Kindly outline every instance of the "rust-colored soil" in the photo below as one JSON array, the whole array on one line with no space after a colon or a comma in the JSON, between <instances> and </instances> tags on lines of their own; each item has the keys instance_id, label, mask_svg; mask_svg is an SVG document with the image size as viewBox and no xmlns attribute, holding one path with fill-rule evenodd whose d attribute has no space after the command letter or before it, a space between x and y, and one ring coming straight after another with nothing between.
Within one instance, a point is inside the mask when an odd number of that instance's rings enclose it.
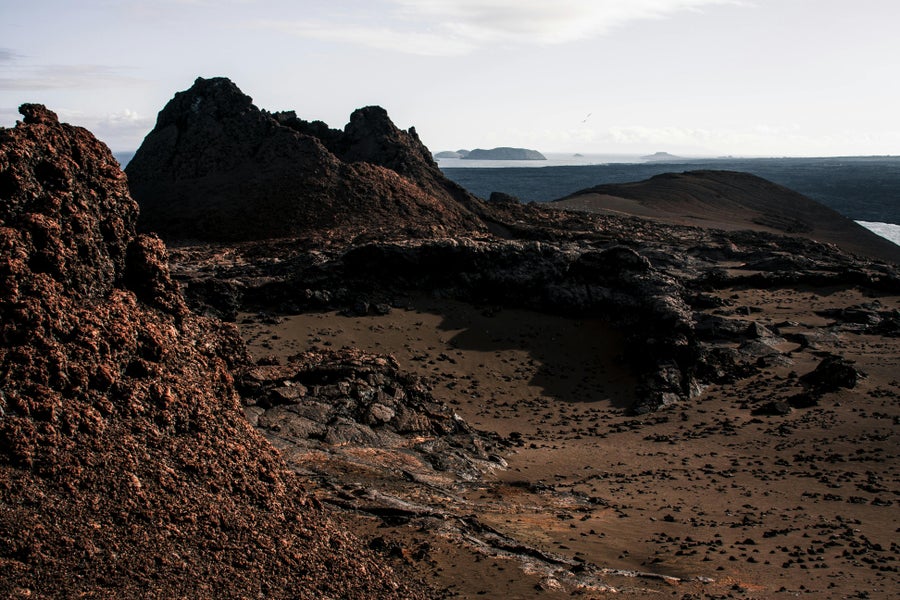
<instances>
[{"instance_id":1,"label":"rust-colored soil","mask_svg":"<svg viewBox=\"0 0 900 600\"><path fill-rule=\"evenodd\" d=\"M253 354L290 354L310 348L351 346L395 356L400 365L431 380L435 397L448 403L472 426L496 432L517 442L505 458L509 465L478 481L444 488L430 496L391 481L365 481L366 486L436 506L458 519L474 515L480 524L520 543L519 549L484 542L485 537L417 520L389 527L376 517L357 515L363 529L390 540L431 580L447 587L458 598L604 597L613 590L626 597L656 596L781 598L786 596L891 598L898 588L896 531L900 484L897 467L899 339L861 334L846 326L827 328L829 320L812 311L872 301L854 289L723 290L719 292L737 314L751 312L761 325L781 325L780 335L796 340L809 333L807 346L781 338L772 342L779 359L759 374L733 385L711 386L696 400L643 418L624 416L633 379L617 359L618 335L602 323L514 310L499 310L428 297L412 299L407 309L376 317L345 317L332 312L285 317L278 325L263 325L249 317L241 328ZM824 351L842 354L868 375L855 389L826 394L817 406L793 410L785 416L753 415L750 408L768 400L788 397L801 389L796 375L812 371ZM880 297L883 307L898 307L898 297Z\"/></svg>"}]
</instances>

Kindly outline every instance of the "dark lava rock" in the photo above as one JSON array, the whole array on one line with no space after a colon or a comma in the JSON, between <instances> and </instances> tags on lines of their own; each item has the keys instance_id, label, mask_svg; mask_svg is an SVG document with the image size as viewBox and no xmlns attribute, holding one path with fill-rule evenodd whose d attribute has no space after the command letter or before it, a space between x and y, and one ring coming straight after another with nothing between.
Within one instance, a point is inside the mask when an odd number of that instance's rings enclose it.
<instances>
[{"instance_id":1,"label":"dark lava rock","mask_svg":"<svg viewBox=\"0 0 900 600\"><path fill-rule=\"evenodd\" d=\"M227 78L197 79L189 90L177 93L160 113L155 126L126 168L131 192L141 206L140 229L159 233L165 239L228 241L271 239L338 231L348 235L445 235L484 228L473 212L479 202L455 184L445 179L413 129L407 132L397 129L380 106L356 110L344 131L330 130L322 122L306 123L290 113L271 114L261 110Z\"/></svg>"},{"instance_id":2,"label":"dark lava rock","mask_svg":"<svg viewBox=\"0 0 900 600\"><path fill-rule=\"evenodd\" d=\"M819 315L834 319L837 323L859 325L865 331L873 334L894 337L900 335L900 310L880 310L883 308L879 302L874 302L855 306L817 311Z\"/></svg>"},{"instance_id":3,"label":"dark lava rock","mask_svg":"<svg viewBox=\"0 0 900 600\"><path fill-rule=\"evenodd\" d=\"M520 203L520 199L515 196L502 192L493 191L495 192L491 192L489 199L489 203L493 204L516 205Z\"/></svg>"},{"instance_id":4,"label":"dark lava rock","mask_svg":"<svg viewBox=\"0 0 900 600\"><path fill-rule=\"evenodd\" d=\"M792 410L791 405L786 402L780 401L773 401L763 404L752 410L751 415L783 416L789 414Z\"/></svg>"},{"instance_id":5,"label":"dark lava rock","mask_svg":"<svg viewBox=\"0 0 900 600\"><path fill-rule=\"evenodd\" d=\"M601 279L628 271L639 272L649 271L651 267L649 260L633 249L623 246L615 246L601 251L584 252L572 266L573 272L587 279Z\"/></svg>"},{"instance_id":6,"label":"dark lava rock","mask_svg":"<svg viewBox=\"0 0 900 600\"><path fill-rule=\"evenodd\" d=\"M249 415L255 415L257 427L276 444L323 448L334 454L342 448L400 449L415 456L436 470L453 472L459 479L474 480L499 463L490 456L499 449L495 437L475 432L447 406L435 400L425 382L419 377L401 371L393 357L368 354L358 350L345 348L339 351L312 351L293 356L286 365L250 367L239 378L239 388ZM393 470L397 465L383 465Z\"/></svg>"},{"instance_id":7,"label":"dark lava rock","mask_svg":"<svg viewBox=\"0 0 900 600\"><path fill-rule=\"evenodd\" d=\"M125 189L125 180L109 150L84 130L59 123L53 113L38 105L24 105L25 122L0 132L0 334L4 342L0 349L0 597L29 597L406 598L431 596L403 581L313 502L268 443L249 426L241 412L231 373L249 359L234 327L187 312L168 271L166 251L157 237L134 235L137 207Z\"/></svg>"},{"instance_id":8,"label":"dark lava rock","mask_svg":"<svg viewBox=\"0 0 900 600\"><path fill-rule=\"evenodd\" d=\"M788 398L787 402L791 407L799 409L818 406L821 394L814 391L807 390L793 395Z\"/></svg>"},{"instance_id":9,"label":"dark lava rock","mask_svg":"<svg viewBox=\"0 0 900 600\"><path fill-rule=\"evenodd\" d=\"M813 371L802 376L801 381L809 386L817 393L833 392L841 388L853 389L865 374L854 367L852 362L840 356L831 355L822 360Z\"/></svg>"}]
</instances>

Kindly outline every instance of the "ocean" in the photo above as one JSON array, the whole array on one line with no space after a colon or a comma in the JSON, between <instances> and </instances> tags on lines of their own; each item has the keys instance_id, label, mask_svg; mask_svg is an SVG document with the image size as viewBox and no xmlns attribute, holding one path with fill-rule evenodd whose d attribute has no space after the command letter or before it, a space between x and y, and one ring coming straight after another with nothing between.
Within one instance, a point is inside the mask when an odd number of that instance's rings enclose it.
<instances>
[{"instance_id":1,"label":"ocean","mask_svg":"<svg viewBox=\"0 0 900 600\"><path fill-rule=\"evenodd\" d=\"M636 155L606 154L588 154L582 155L545 153L547 161L487 161L456 159L438 159L438 164L446 176L479 197L487 199L493 191L506 192L526 202L543 202L550 201L599 184L639 181L661 173L708 169L731 170L748 172L795 190L832 208L900 246L900 157L774 158L751 158L686 159L675 162L649 162ZM119 152L115 155L124 168L135 152Z\"/></svg>"},{"instance_id":2,"label":"ocean","mask_svg":"<svg viewBox=\"0 0 900 600\"><path fill-rule=\"evenodd\" d=\"M548 161L473 161L458 159L441 159L437 162L445 175L481 198L488 198L493 191L506 192L525 202L544 202L558 199L587 188L601 184L640 181L661 173L710 169L748 172L799 192L854 220L895 243L900 244L900 157L770 158L751 158L686 159L673 162L646 162L635 156L589 155L582 156L548 155Z\"/></svg>"}]
</instances>

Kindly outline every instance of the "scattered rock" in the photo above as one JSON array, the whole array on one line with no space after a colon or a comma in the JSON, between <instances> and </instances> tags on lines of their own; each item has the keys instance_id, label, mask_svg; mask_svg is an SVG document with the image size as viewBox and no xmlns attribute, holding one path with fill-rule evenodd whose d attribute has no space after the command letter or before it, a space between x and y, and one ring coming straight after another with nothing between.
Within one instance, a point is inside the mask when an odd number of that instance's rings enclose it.
<instances>
[{"instance_id":1,"label":"scattered rock","mask_svg":"<svg viewBox=\"0 0 900 600\"><path fill-rule=\"evenodd\" d=\"M782 401L772 401L761 405L752 410L751 414L756 415L783 416L792 413L792 408L789 403Z\"/></svg>"},{"instance_id":2,"label":"scattered rock","mask_svg":"<svg viewBox=\"0 0 900 600\"><path fill-rule=\"evenodd\" d=\"M337 351L308 352L293 356L285 366L250 368L238 379L244 405L263 408L258 424L264 434L276 437L279 443L287 441L307 447L327 447L333 452L342 447L381 449L396 448L417 456L420 463L441 471L450 471L464 480L475 479L502 464L496 454L502 442L496 436L475 432L447 406L436 401L423 380L400 370L394 358L367 354L351 348ZM372 465L389 471L395 468L391 463L377 464L377 453Z\"/></svg>"}]
</instances>

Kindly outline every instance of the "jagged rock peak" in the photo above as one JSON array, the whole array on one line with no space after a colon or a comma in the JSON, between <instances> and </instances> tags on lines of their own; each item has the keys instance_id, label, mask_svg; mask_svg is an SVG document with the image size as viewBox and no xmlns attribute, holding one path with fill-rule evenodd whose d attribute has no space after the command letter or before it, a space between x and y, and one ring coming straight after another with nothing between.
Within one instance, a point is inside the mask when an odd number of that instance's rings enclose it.
<instances>
[{"instance_id":1,"label":"jagged rock peak","mask_svg":"<svg viewBox=\"0 0 900 600\"><path fill-rule=\"evenodd\" d=\"M391 133L398 130L391 120L386 110L382 106L373 105L354 110L345 129L346 133L351 134L355 129L364 128L368 131Z\"/></svg>"},{"instance_id":2,"label":"jagged rock peak","mask_svg":"<svg viewBox=\"0 0 900 600\"><path fill-rule=\"evenodd\" d=\"M344 131L332 129L320 121L308 122L298 118L293 111L271 113L259 109L228 78L198 79L190 89L177 93L160 113L156 126L145 139L126 169L133 197L142 205L140 228L173 239L240 241L316 235L404 234L438 235L484 228L471 209L477 200L444 177L412 128L408 133L397 128L381 107L367 107L355 112Z\"/></svg>"},{"instance_id":3,"label":"jagged rock peak","mask_svg":"<svg viewBox=\"0 0 900 600\"><path fill-rule=\"evenodd\" d=\"M108 148L85 129L60 123L55 113L40 104L24 104L19 108L25 120L10 129L0 129L0 223L9 239L3 248L17 247L17 253L9 252L14 264L31 273L49 276L66 292L97 296L106 295L123 275L128 245L134 236L138 210L136 203L130 198L126 179Z\"/></svg>"},{"instance_id":4,"label":"jagged rock peak","mask_svg":"<svg viewBox=\"0 0 900 600\"><path fill-rule=\"evenodd\" d=\"M368 162L392 169L403 175L420 175L437 168L431 153L422 143L413 127L406 131L401 130L393 123L385 109L379 106L369 106L354 110L344 131L343 151L340 155L343 160Z\"/></svg>"},{"instance_id":5,"label":"jagged rock peak","mask_svg":"<svg viewBox=\"0 0 900 600\"><path fill-rule=\"evenodd\" d=\"M56 113L46 108L43 104L26 103L19 106L19 111L24 117L24 123L29 124L46 124L50 125L60 123Z\"/></svg>"},{"instance_id":6,"label":"jagged rock peak","mask_svg":"<svg viewBox=\"0 0 900 600\"><path fill-rule=\"evenodd\" d=\"M258 110L252 101L251 97L243 93L230 79L223 77L215 77L206 79L199 76L188 90L176 93L174 97L158 115L157 128L166 126L171 123L177 123L186 118L203 116L215 119L238 116L253 112Z\"/></svg>"}]
</instances>

